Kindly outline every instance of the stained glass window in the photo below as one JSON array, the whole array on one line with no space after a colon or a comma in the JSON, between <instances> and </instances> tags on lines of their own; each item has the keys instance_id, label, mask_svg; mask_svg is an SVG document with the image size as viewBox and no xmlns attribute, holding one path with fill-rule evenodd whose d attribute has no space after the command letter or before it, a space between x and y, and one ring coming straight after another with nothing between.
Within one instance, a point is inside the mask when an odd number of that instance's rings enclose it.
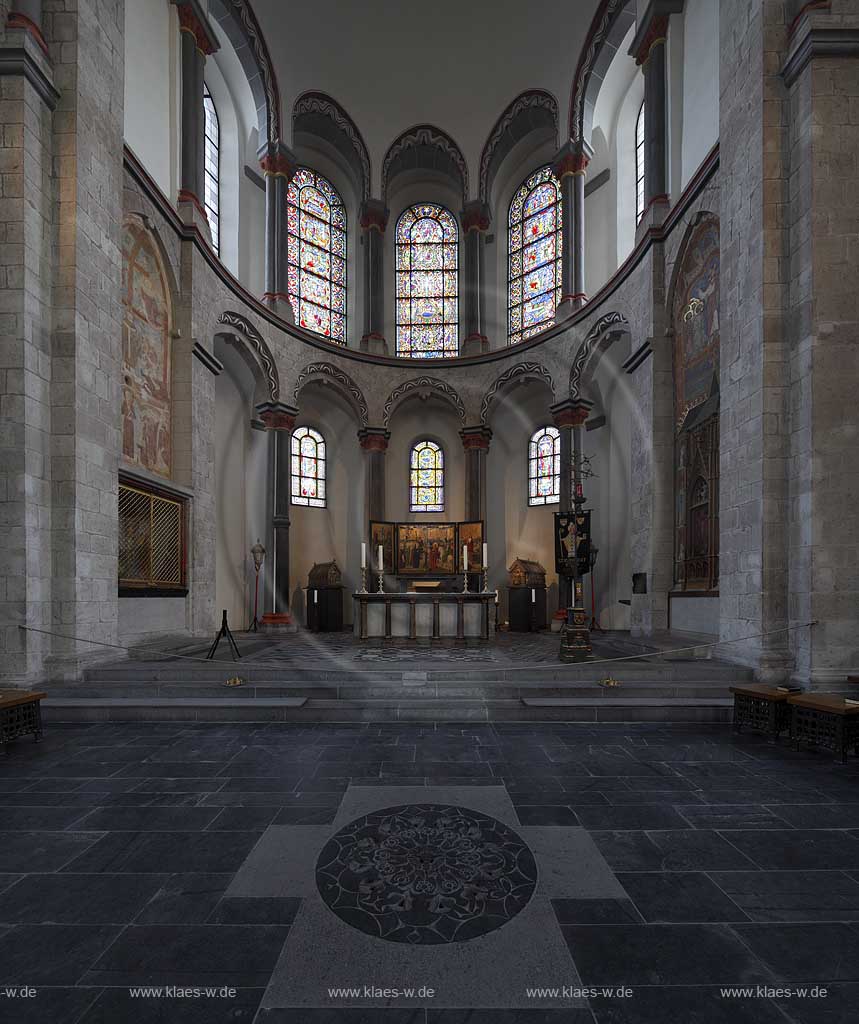
<instances>
[{"instance_id":1,"label":"stained glass window","mask_svg":"<svg viewBox=\"0 0 859 1024\"><path fill-rule=\"evenodd\" d=\"M328 180L306 167L300 167L290 181L287 192L288 214L288 292L296 322L301 327L342 344L346 342L346 219L344 206L340 196Z\"/></svg>"},{"instance_id":2,"label":"stained glass window","mask_svg":"<svg viewBox=\"0 0 859 1024\"><path fill-rule=\"evenodd\" d=\"M636 187L636 225L644 214L645 193L644 188L644 103L642 102L636 122L635 145Z\"/></svg>"},{"instance_id":3,"label":"stained glass window","mask_svg":"<svg viewBox=\"0 0 859 1024\"><path fill-rule=\"evenodd\" d=\"M397 355L419 358L449 357L458 355L458 230L454 217L443 207L430 204L419 204L408 209L399 217L396 230L396 339Z\"/></svg>"},{"instance_id":4,"label":"stained glass window","mask_svg":"<svg viewBox=\"0 0 859 1024\"><path fill-rule=\"evenodd\" d=\"M326 508L326 444L322 435L309 427L300 427L293 432L291 447L291 504Z\"/></svg>"},{"instance_id":5,"label":"stained glass window","mask_svg":"<svg viewBox=\"0 0 859 1024\"><path fill-rule=\"evenodd\" d=\"M553 426L546 426L535 432L529 441L528 466L529 490L528 500L530 505L542 505L559 502L560 485L560 437L559 430Z\"/></svg>"},{"instance_id":6,"label":"stained glass window","mask_svg":"<svg viewBox=\"0 0 859 1024\"><path fill-rule=\"evenodd\" d=\"M209 222L214 252L219 255L219 122L217 112L208 87L204 85L204 114L205 118L204 131L204 205Z\"/></svg>"},{"instance_id":7,"label":"stained glass window","mask_svg":"<svg viewBox=\"0 0 859 1024\"><path fill-rule=\"evenodd\" d=\"M421 440L411 449L410 464L410 512L444 512L444 454L442 448L432 440Z\"/></svg>"},{"instance_id":8,"label":"stained glass window","mask_svg":"<svg viewBox=\"0 0 859 1024\"><path fill-rule=\"evenodd\" d=\"M515 193L509 208L508 231L508 343L514 344L544 330L554 323L555 309L561 298L561 243L562 217L560 199L560 186L550 167L546 166L532 173Z\"/></svg>"}]
</instances>

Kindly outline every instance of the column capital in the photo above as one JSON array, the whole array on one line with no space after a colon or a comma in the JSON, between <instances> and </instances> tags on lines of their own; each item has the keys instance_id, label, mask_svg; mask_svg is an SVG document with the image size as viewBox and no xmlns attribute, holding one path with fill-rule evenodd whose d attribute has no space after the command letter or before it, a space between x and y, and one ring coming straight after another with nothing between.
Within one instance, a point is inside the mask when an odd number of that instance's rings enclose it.
<instances>
[{"instance_id":1,"label":"column capital","mask_svg":"<svg viewBox=\"0 0 859 1024\"><path fill-rule=\"evenodd\" d=\"M664 43L667 37L670 15L682 12L685 0L651 0L643 14L638 20L635 35L628 51L629 55L635 59L637 65L641 66L646 62L652 48L660 43Z\"/></svg>"},{"instance_id":2,"label":"column capital","mask_svg":"<svg viewBox=\"0 0 859 1024\"><path fill-rule=\"evenodd\" d=\"M359 213L359 223L362 230L377 230L381 235L385 232L389 215L389 210L382 199L367 198L362 202Z\"/></svg>"},{"instance_id":3,"label":"column capital","mask_svg":"<svg viewBox=\"0 0 859 1024\"><path fill-rule=\"evenodd\" d=\"M297 169L298 163L294 153L283 143L279 139L266 143L258 150L257 155L259 159L261 168L265 176L283 177L287 179L291 178Z\"/></svg>"},{"instance_id":4,"label":"column capital","mask_svg":"<svg viewBox=\"0 0 859 1024\"><path fill-rule=\"evenodd\" d=\"M205 56L215 53L220 47L203 5L197 0L170 0L178 9L180 32L186 32L193 36L197 49Z\"/></svg>"},{"instance_id":5,"label":"column capital","mask_svg":"<svg viewBox=\"0 0 859 1024\"><path fill-rule=\"evenodd\" d=\"M361 449L365 451L378 452L384 452L387 450L390 437L390 431L381 427L364 427L358 431L358 438Z\"/></svg>"},{"instance_id":6,"label":"column capital","mask_svg":"<svg viewBox=\"0 0 859 1024\"><path fill-rule=\"evenodd\" d=\"M481 200L471 200L464 204L460 216L463 233L467 235L469 231L487 232L491 223L491 211L488 204Z\"/></svg>"},{"instance_id":7,"label":"column capital","mask_svg":"<svg viewBox=\"0 0 859 1024\"><path fill-rule=\"evenodd\" d=\"M259 419L264 423L267 430L280 431L290 431L294 429L295 423L299 410L282 402L265 402L257 405L256 409Z\"/></svg>"},{"instance_id":8,"label":"column capital","mask_svg":"<svg viewBox=\"0 0 859 1024\"><path fill-rule=\"evenodd\" d=\"M463 444L464 451L475 450L482 450L486 451L489 449L492 433L491 429L485 426L464 427L459 433Z\"/></svg>"},{"instance_id":9,"label":"column capital","mask_svg":"<svg viewBox=\"0 0 859 1024\"><path fill-rule=\"evenodd\" d=\"M552 161L552 170L556 177L560 180L569 175L584 175L593 153L593 149L585 139L569 139L561 148Z\"/></svg>"},{"instance_id":10,"label":"column capital","mask_svg":"<svg viewBox=\"0 0 859 1024\"><path fill-rule=\"evenodd\" d=\"M550 406L549 410L552 415L554 424L557 428L574 427L581 426L587 419L593 403L587 400L579 398L580 399L565 399Z\"/></svg>"}]
</instances>

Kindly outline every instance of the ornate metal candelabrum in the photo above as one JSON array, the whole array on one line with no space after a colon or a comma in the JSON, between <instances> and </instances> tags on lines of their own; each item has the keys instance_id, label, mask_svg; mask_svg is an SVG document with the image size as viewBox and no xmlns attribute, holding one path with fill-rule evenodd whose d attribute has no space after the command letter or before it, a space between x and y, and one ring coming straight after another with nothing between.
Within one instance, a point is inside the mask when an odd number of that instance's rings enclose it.
<instances>
[{"instance_id":1,"label":"ornate metal candelabrum","mask_svg":"<svg viewBox=\"0 0 859 1024\"><path fill-rule=\"evenodd\" d=\"M361 567L361 587L358 593L367 594L367 572L366 565Z\"/></svg>"},{"instance_id":2,"label":"ornate metal candelabrum","mask_svg":"<svg viewBox=\"0 0 859 1024\"><path fill-rule=\"evenodd\" d=\"M378 593L385 593L384 586L384 573L379 571L378 578Z\"/></svg>"}]
</instances>

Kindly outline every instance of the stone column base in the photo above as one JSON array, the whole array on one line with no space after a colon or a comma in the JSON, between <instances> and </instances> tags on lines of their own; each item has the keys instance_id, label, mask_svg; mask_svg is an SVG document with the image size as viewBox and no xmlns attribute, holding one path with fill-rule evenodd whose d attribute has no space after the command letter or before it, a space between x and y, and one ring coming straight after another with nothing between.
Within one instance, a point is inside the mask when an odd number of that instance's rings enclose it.
<instances>
[{"instance_id":1,"label":"stone column base","mask_svg":"<svg viewBox=\"0 0 859 1024\"><path fill-rule=\"evenodd\" d=\"M384 355L389 355L386 339L380 334L373 333L363 335L359 342L359 350L373 354Z\"/></svg>"},{"instance_id":2,"label":"stone column base","mask_svg":"<svg viewBox=\"0 0 859 1024\"><path fill-rule=\"evenodd\" d=\"M479 355L489 351L489 340L485 335L479 334L473 334L465 338L461 344L460 356L470 356Z\"/></svg>"}]
</instances>

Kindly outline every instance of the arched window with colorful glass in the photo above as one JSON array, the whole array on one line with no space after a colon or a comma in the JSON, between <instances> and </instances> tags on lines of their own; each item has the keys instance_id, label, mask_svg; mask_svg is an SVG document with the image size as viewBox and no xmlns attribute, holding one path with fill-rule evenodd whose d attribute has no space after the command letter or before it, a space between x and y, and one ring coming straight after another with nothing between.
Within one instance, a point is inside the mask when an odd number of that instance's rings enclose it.
<instances>
[{"instance_id":1,"label":"arched window with colorful glass","mask_svg":"<svg viewBox=\"0 0 859 1024\"><path fill-rule=\"evenodd\" d=\"M458 355L458 231L456 221L450 212L441 206L430 204L419 204L409 208L399 218L396 229L396 350L398 356L421 358L451 357Z\"/></svg>"},{"instance_id":2,"label":"arched window with colorful glass","mask_svg":"<svg viewBox=\"0 0 859 1024\"><path fill-rule=\"evenodd\" d=\"M553 426L545 426L536 431L529 440L528 463L528 505L543 505L559 502L560 480L560 434L558 429Z\"/></svg>"},{"instance_id":3,"label":"arched window with colorful glass","mask_svg":"<svg viewBox=\"0 0 859 1024\"><path fill-rule=\"evenodd\" d=\"M515 344L546 329L554 323L555 310L561 298L562 276L562 215L560 199L560 186L549 165L532 173L515 193L509 207L508 224L508 344Z\"/></svg>"},{"instance_id":4,"label":"arched window with colorful glass","mask_svg":"<svg viewBox=\"0 0 859 1024\"><path fill-rule=\"evenodd\" d=\"M204 112L204 205L210 228L213 251L219 255L220 241L219 231L220 145L220 135L218 115L208 87L204 84L203 94Z\"/></svg>"},{"instance_id":5,"label":"arched window with colorful glass","mask_svg":"<svg viewBox=\"0 0 859 1024\"><path fill-rule=\"evenodd\" d=\"M307 427L300 427L293 431L291 445L291 504L317 507L322 508L326 507L326 444L322 435L314 429Z\"/></svg>"},{"instance_id":6,"label":"arched window with colorful glass","mask_svg":"<svg viewBox=\"0 0 859 1024\"><path fill-rule=\"evenodd\" d=\"M444 452L440 445L429 439L419 440L412 448L410 455L410 512L444 512Z\"/></svg>"},{"instance_id":7,"label":"arched window with colorful glass","mask_svg":"<svg viewBox=\"0 0 859 1024\"><path fill-rule=\"evenodd\" d=\"M327 179L308 168L302 167L296 171L287 188L288 220L288 293L297 325L335 342L346 344L346 217L343 203L335 188Z\"/></svg>"},{"instance_id":8,"label":"arched window with colorful glass","mask_svg":"<svg viewBox=\"0 0 859 1024\"><path fill-rule=\"evenodd\" d=\"M644 102L642 102L636 121L635 138L636 195L636 224L640 221L644 213L645 199L645 186L644 153L645 133Z\"/></svg>"}]
</instances>

